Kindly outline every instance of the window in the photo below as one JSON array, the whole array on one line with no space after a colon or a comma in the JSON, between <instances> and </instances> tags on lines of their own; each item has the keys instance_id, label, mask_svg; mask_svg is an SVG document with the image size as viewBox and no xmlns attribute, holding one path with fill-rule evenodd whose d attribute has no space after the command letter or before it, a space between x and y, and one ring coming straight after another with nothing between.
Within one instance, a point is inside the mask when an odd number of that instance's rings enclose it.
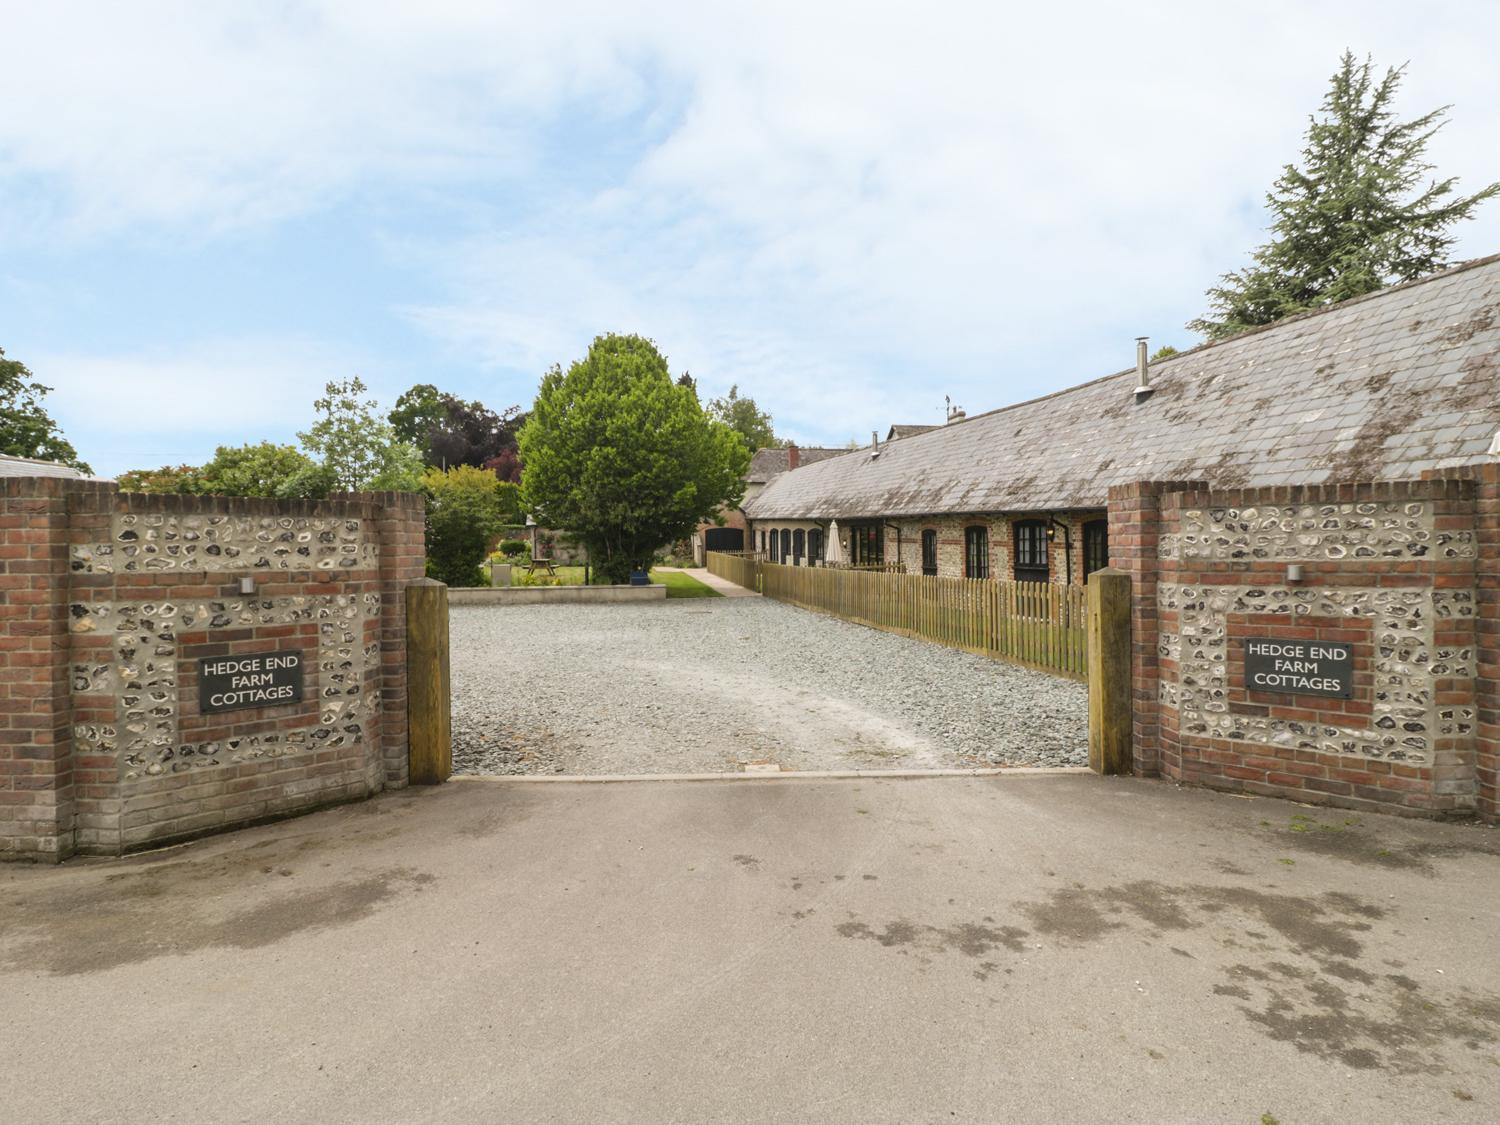
<instances>
[{"instance_id":1,"label":"window","mask_svg":"<svg viewBox=\"0 0 1500 1125\"><path fill-rule=\"evenodd\" d=\"M759 536L760 553L764 554L767 549L767 535L765 531L761 529Z\"/></svg>"},{"instance_id":2,"label":"window","mask_svg":"<svg viewBox=\"0 0 1500 1125\"><path fill-rule=\"evenodd\" d=\"M988 560L988 528L983 526L970 526L965 529L965 576L969 578L982 579L987 578L989 573Z\"/></svg>"},{"instance_id":3,"label":"window","mask_svg":"<svg viewBox=\"0 0 1500 1125\"><path fill-rule=\"evenodd\" d=\"M1050 579L1046 526L1043 520L1030 519L1018 521L1014 524L1014 576L1017 581L1046 582Z\"/></svg>"},{"instance_id":4,"label":"window","mask_svg":"<svg viewBox=\"0 0 1500 1125\"><path fill-rule=\"evenodd\" d=\"M1108 542L1108 524L1106 518L1087 521L1083 527L1083 547L1084 581L1095 571L1105 568L1109 565Z\"/></svg>"},{"instance_id":5,"label":"window","mask_svg":"<svg viewBox=\"0 0 1500 1125\"><path fill-rule=\"evenodd\" d=\"M938 572L937 551L937 532L932 529L922 530L921 537L922 574L926 576L936 576Z\"/></svg>"},{"instance_id":6,"label":"window","mask_svg":"<svg viewBox=\"0 0 1500 1125\"><path fill-rule=\"evenodd\" d=\"M778 529L771 529L769 533L769 552L767 557L769 561L774 562L778 561L779 539L780 534Z\"/></svg>"},{"instance_id":7,"label":"window","mask_svg":"<svg viewBox=\"0 0 1500 1125\"><path fill-rule=\"evenodd\" d=\"M809 565L815 565L821 562L823 558L823 532L820 528L807 531L807 548Z\"/></svg>"},{"instance_id":8,"label":"window","mask_svg":"<svg viewBox=\"0 0 1500 1125\"><path fill-rule=\"evenodd\" d=\"M850 525L850 563L857 566L875 566L883 564L883 536L880 526L874 523Z\"/></svg>"},{"instance_id":9,"label":"window","mask_svg":"<svg viewBox=\"0 0 1500 1125\"><path fill-rule=\"evenodd\" d=\"M803 529L798 529L793 532L793 548L792 552L794 565L801 566L805 549L805 533Z\"/></svg>"},{"instance_id":10,"label":"window","mask_svg":"<svg viewBox=\"0 0 1500 1125\"><path fill-rule=\"evenodd\" d=\"M790 554L791 544L791 533L789 529L780 529L780 538L779 551L777 561L782 564L785 565Z\"/></svg>"}]
</instances>

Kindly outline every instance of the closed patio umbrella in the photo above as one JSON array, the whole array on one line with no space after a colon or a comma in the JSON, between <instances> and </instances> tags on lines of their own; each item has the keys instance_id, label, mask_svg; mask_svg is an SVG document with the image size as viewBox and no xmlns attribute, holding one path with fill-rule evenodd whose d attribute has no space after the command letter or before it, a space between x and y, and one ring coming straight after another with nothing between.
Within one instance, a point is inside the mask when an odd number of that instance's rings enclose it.
<instances>
[{"instance_id":1,"label":"closed patio umbrella","mask_svg":"<svg viewBox=\"0 0 1500 1125\"><path fill-rule=\"evenodd\" d=\"M841 542L838 525L836 519L830 523L827 533L827 540L824 550L824 564L842 564L846 561Z\"/></svg>"}]
</instances>

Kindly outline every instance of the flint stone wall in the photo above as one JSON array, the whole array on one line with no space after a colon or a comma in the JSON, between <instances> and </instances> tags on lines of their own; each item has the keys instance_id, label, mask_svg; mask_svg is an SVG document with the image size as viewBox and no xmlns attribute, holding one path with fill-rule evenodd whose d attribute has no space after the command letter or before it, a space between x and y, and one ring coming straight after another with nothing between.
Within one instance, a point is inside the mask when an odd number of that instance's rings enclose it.
<instances>
[{"instance_id":1,"label":"flint stone wall","mask_svg":"<svg viewBox=\"0 0 1500 1125\"><path fill-rule=\"evenodd\" d=\"M1412 482L1209 491L1194 483L1148 482L1112 490L1110 504L1112 564L1133 573L1136 599L1133 611L1136 771L1209 786L1344 805L1430 815L1496 812L1495 759L1500 743L1494 706L1500 650L1494 526L1500 470L1487 466ZM1352 652L1353 688L1349 699L1249 689L1243 664L1244 640L1254 637L1344 644ZM1289 579L1288 564L1302 567L1302 580Z\"/></svg>"},{"instance_id":2,"label":"flint stone wall","mask_svg":"<svg viewBox=\"0 0 1500 1125\"><path fill-rule=\"evenodd\" d=\"M7 481L0 534L27 534L25 559L10 552L0 572L46 596L34 612L0 618L0 642L26 637L27 681L4 686L37 702L32 714L0 749L0 856L58 858L74 853L109 854L280 816L406 784L404 589L424 568L421 499L404 494L354 494L314 503L228 498L130 495L94 482ZM199 660L289 649L302 654L304 691L301 702L200 715L197 691ZM245 577L255 580L254 594L240 592Z\"/></svg>"}]
</instances>

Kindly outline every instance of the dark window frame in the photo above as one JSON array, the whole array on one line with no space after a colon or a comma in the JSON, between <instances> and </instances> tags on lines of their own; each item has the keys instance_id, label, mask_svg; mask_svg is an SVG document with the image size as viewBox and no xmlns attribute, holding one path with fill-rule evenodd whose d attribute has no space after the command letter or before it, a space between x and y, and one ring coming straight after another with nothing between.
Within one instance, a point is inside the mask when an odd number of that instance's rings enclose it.
<instances>
[{"instance_id":1,"label":"dark window frame","mask_svg":"<svg viewBox=\"0 0 1500 1125\"><path fill-rule=\"evenodd\" d=\"M823 547L824 531L820 528L814 528L807 531L807 556L809 565L815 565L821 562L823 557Z\"/></svg>"},{"instance_id":2,"label":"dark window frame","mask_svg":"<svg viewBox=\"0 0 1500 1125\"><path fill-rule=\"evenodd\" d=\"M938 572L937 531L931 528L921 530L920 536L922 572L924 576L936 576Z\"/></svg>"},{"instance_id":3,"label":"dark window frame","mask_svg":"<svg viewBox=\"0 0 1500 1125\"><path fill-rule=\"evenodd\" d=\"M793 546L792 553L793 565L801 566L806 548L806 535L804 530L799 528L792 532Z\"/></svg>"},{"instance_id":4,"label":"dark window frame","mask_svg":"<svg viewBox=\"0 0 1500 1125\"><path fill-rule=\"evenodd\" d=\"M1013 522L1013 575L1016 581L1039 582L1045 583L1051 580L1047 532L1047 522L1041 519L1025 519Z\"/></svg>"},{"instance_id":5,"label":"dark window frame","mask_svg":"<svg viewBox=\"0 0 1500 1125\"><path fill-rule=\"evenodd\" d=\"M1092 572L1109 566L1108 543L1108 518L1099 518L1085 521L1082 528L1083 552L1083 578L1085 583Z\"/></svg>"},{"instance_id":6,"label":"dark window frame","mask_svg":"<svg viewBox=\"0 0 1500 1125\"><path fill-rule=\"evenodd\" d=\"M971 524L964 527L965 554L964 559L964 577L974 579L987 579L990 573L989 558L989 526L982 524Z\"/></svg>"},{"instance_id":7,"label":"dark window frame","mask_svg":"<svg viewBox=\"0 0 1500 1125\"><path fill-rule=\"evenodd\" d=\"M851 523L850 528L850 564L857 566L880 566L884 564L884 540L883 527L878 523Z\"/></svg>"}]
</instances>

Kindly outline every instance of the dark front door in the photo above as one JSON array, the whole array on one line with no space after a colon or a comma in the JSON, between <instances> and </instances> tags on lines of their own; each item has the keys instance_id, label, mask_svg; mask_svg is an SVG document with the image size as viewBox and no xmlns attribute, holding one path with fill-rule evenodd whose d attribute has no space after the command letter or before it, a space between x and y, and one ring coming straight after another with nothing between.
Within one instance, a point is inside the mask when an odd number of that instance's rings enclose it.
<instances>
[{"instance_id":1,"label":"dark front door","mask_svg":"<svg viewBox=\"0 0 1500 1125\"><path fill-rule=\"evenodd\" d=\"M722 528L710 528L705 531L705 551L739 552L744 550L744 530L739 528L724 527Z\"/></svg>"}]
</instances>

